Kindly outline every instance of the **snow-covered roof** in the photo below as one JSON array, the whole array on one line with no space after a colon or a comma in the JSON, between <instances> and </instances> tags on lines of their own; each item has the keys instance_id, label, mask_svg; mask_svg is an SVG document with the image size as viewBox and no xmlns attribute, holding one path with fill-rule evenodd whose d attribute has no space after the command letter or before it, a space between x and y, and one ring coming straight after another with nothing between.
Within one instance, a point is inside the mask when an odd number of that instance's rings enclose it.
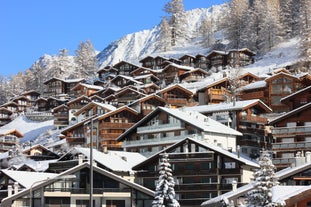
<instances>
[{"instance_id":1,"label":"snow-covered roof","mask_svg":"<svg viewBox=\"0 0 311 207\"><path fill-rule=\"evenodd\" d=\"M257 89L261 88L265 88L267 86L267 82L264 80L260 80L262 81L257 81L246 85L239 88L238 91L244 91Z\"/></svg>"},{"instance_id":2,"label":"snow-covered roof","mask_svg":"<svg viewBox=\"0 0 311 207\"><path fill-rule=\"evenodd\" d=\"M158 107L170 114L176 117L197 127L206 132L211 132L221 134L233 135L238 136L242 136L242 133L239 132L225 125L206 116L198 112L190 110L188 110L185 108L171 109L173 108Z\"/></svg>"},{"instance_id":3,"label":"snow-covered roof","mask_svg":"<svg viewBox=\"0 0 311 207\"><path fill-rule=\"evenodd\" d=\"M131 171L132 167L138 163L141 162L147 158L139 153L132 152L118 151L107 150L109 151L106 153L101 152L95 149L93 149L93 160L101 164L114 171L118 171L122 172ZM87 157L89 158L90 153L90 149L88 148L75 147L70 151L68 153L76 152L81 153Z\"/></svg>"},{"instance_id":4,"label":"snow-covered roof","mask_svg":"<svg viewBox=\"0 0 311 207\"><path fill-rule=\"evenodd\" d=\"M11 178L13 180L14 180L26 188L29 188L36 182L42 181L47 179L50 178L56 177L58 174L54 173L33 172L25 171L7 170L5 169L0 171L5 174Z\"/></svg>"},{"instance_id":5,"label":"snow-covered roof","mask_svg":"<svg viewBox=\"0 0 311 207\"><path fill-rule=\"evenodd\" d=\"M184 109L197 111L201 113L208 113L224 111L228 111L243 110L244 108L257 103L261 103L263 105L270 111L273 111L268 106L259 99L252 99L254 100L236 101L235 103L231 102L227 103L212 104L206 105L201 105L197 106L187 107Z\"/></svg>"},{"instance_id":6,"label":"snow-covered roof","mask_svg":"<svg viewBox=\"0 0 311 207\"><path fill-rule=\"evenodd\" d=\"M45 132L54 128L54 121L52 120L44 121L40 122L36 121L32 121L26 118L26 116L20 116L15 119L6 125L0 127L0 130L8 130L15 129L22 133L24 135L21 139L20 141L22 142L35 139L36 138Z\"/></svg>"}]
</instances>

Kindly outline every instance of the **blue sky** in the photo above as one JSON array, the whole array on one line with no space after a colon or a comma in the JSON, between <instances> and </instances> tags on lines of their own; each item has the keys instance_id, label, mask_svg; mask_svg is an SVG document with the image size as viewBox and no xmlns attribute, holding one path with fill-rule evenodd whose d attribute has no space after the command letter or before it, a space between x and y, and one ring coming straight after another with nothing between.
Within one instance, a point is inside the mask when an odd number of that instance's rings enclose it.
<instances>
[{"instance_id":1,"label":"blue sky","mask_svg":"<svg viewBox=\"0 0 311 207\"><path fill-rule=\"evenodd\" d=\"M37 59L45 54L54 55L58 54L60 49L66 48L72 56L77 48L80 42L90 39L95 49L101 51L113 41L117 40L126 35L146 29L150 29L161 22L161 17L167 15L163 10L164 5L170 0L112 0L91 0L89 1L83 0L0 0L0 7L0 75L8 76L23 72L33 64ZM211 6L226 2L229 0L183 0L185 10L190 10L196 8L207 8Z\"/></svg>"}]
</instances>

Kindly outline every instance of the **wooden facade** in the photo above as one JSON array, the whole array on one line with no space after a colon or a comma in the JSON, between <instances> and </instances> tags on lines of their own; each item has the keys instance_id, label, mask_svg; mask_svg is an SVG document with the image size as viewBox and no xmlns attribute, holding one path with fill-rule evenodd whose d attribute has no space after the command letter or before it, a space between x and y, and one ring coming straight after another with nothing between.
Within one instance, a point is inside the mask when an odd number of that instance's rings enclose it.
<instances>
[{"instance_id":1,"label":"wooden facade","mask_svg":"<svg viewBox=\"0 0 311 207\"><path fill-rule=\"evenodd\" d=\"M5 125L12 121L13 117L12 116L13 112L10 110L4 107L0 107L0 127Z\"/></svg>"},{"instance_id":2,"label":"wooden facade","mask_svg":"<svg viewBox=\"0 0 311 207\"><path fill-rule=\"evenodd\" d=\"M67 105L63 104L59 106L54 108L53 111L54 121L54 125L57 129L61 129L67 127L69 124L69 107Z\"/></svg>"},{"instance_id":3,"label":"wooden facade","mask_svg":"<svg viewBox=\"0 0 311 207\"><path fill-rule=\"evenodd\" d=\"M189 90L185 88L178 84L174 85L172 85L161 90L156 93L158 95L166 101L167 105L168 106L172 108L177 108L187 106L192 106L197 105L197 102L195 100L195 94Z\"/></svg>"},{"instance_id":4,"label":"wooden facade","mask_svg":"<svg viewBox=\"0 0 311 207\"><path fill-rule=\"evenodd\" d=\"M97 131L98 135L97 140L98 140L99 150L101 151L105 148L113 150L122 150L122 142L117 141L117 138L128 129L134 125L139 120L139 116L138 112L128 106L124 106L112 111L104 114L94 119L94 120L98 126Z\"/></svg>"},{"instance_id":5,"label":"wooden facade","mask_svg":"<svg viewBox=\"0 0 311 207\"><path fill-rule=\"evenodd\" d=\"M19 143L19 139L23 137L24 136L22 133L15 129L1 129L0 132L0 151L1 153L9 151L11 151L11 153L15 153L14 150L15 149L17 148L17 144Z\"/></svg>"},{"instance_id":6,"label":"wooden facade","mask_svg":"<svg viewBox=\"0 0 311 207\"><path fill-rule=\"evenodd\" d=\"M189 138L186 138L168 147L164 150L160 151L155 155L142 162L132 168L137 171L136 182L152 190L155 190L155 181L158 176L158 166L160 155L163 153L167 153L173 170L172 174L175 181L175 187L174 187L177 199L181 207L199 207L203 201L217 196L226 192L231 191L233 180L237 181L239 187L251 181L248 175L253 168L258 168L257 164L250 162L247 164L244 159L241 158L217 147L212 147L204 142Z\"/></svg>"}]
</instances>

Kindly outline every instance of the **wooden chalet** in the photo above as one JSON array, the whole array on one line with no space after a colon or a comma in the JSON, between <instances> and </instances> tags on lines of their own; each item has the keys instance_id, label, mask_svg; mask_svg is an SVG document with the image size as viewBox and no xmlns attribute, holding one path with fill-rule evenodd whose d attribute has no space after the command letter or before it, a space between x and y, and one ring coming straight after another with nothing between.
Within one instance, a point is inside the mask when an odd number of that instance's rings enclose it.
<instances>
[{"instance_id":1,"label":"wooden chalet","mask_svg":"<svg viewBox=\"0 0 311 207\"><path fill-rule=\"evenodd\" d=\"M114 86L122 88L123 87L133 85L140 85L144 83L141 82L136 80L132 77L123 75L119 75L117 76L110 81L110 84Z\"/></svg>"},{"instance_id":2,"label":"wooden chalet","mask_svg":"<svg viewBox=\"0 0 311 207\"><path fill-rule=\"evenodd\" d=\"M160 83L160 79L156 76L152 74L147 74L143 75L135 76L134 77L133 76L134 80L138 81L143 84L149 84L154 83L158 84Z\"/></svg>"},{"instance_id":3,"label":"wooden chalet","mask_svg":"<svg viewBox=\"0 0 311 207\"><path fill-rule=\"evenodd\" d=\"M228 51L227 56L227 64L233 68L246 66L250 64L254 63L254 57L256 54L252 51L247 48L243 48L241 49L232 49Z\"/></svg>"},{"instance_id":4,"label":"wooden chalet","mask_svg":"<svg viewBox=\"0 0 311 207\"><path fill-rule=\"evenodd\" d=\"M8 102L2 105L1 107L5 108L9 110L14 113L18 113L18 104L15 102L9 101L11 102Z\"/></svg>"},{"instance_id":5,"label":"wooden chalet","mask_svg":"<svg viewBox=\"0 0 311 207\"><path fill-rule=\"evenodd\" d=\"M95 94L93 95L96 95L104 99L105 98L111 95L112 95L121 89L120 87L114 86L110 86L104 89L99 91Z\"/></svg>"},{"instance_id":6,"label":"wooden chalet","mask_svg":"<svg viewBox=\"0 0 311 207\"><path fill-rule=\"evenodd\" d=\"M306 104L311 102L311 85L307 87L300 90L285 97L280 100L281 102L282 103L287 105L288 107L289 105L290 110L293 110L302 106Z\"/></svg>"},{"instance_id":7,"label":"wooden chalet","mask_svg":"<svg viewBox=\"0 0 311 207\"><path fill-rule=\"evenodd\" d=\"M14 148L16 148L18 143L19 143L19 139L23 137L24 136L22 133L15 129L8 129L2 128L4 129L0 129L0 151L1 153L9 151L13 149Z\"/></svg>"},{"instance_id":8,"label":"wooden chalet","mask_svg":"<svg viewBox=\"0 0 311 207\"><path fill-rule=\"evenodd\" d=\"M12 118L13 113L12 111L4 107L0 107L0 127L5 125L11 122L13 118L13 116Z\"/></svg>"},{"instance_id":9,"label":"wooden chalet","mask_svg":"<svg viewBox=\"0 0 311 207\"><path fill-rule=\"evenodd\" d=\"M18 105L18 111L19 113L26 112L30 110L32 106L32 102L27 97L23 96L17 96L19 97L15 97L13 100L13 102L17 103Z\"/></svg>"},{"instance_id":10,"label":"wooden chalet","mask_svg":"<svg viewBox=\"0 0 311 207\"><path fill-rule=\"evenodd\" d=\"M79 83L71 89L73 91L74 97L77 97L75 98L82 96L90 96L94 94L98 91L103 89L103 87L94 85L92 85L84 83Z\"/></svg>"},{"instance_id":11,"label":"wooden chalet","mask_svg":"<svg viewBox=\"0 0 311 207\"><path fill-rule=\"evenodd\" d=\"M103 103L104 102L104 98L101 97L97 95L93 95L89 97L91 101L98 102L99 103Z\"/></svg>"},{"instance_id":12,"label":"wooden chalet","mask_svg":"<svg viewBox=\"0 0 311 207\"><path fill-rule=\"evenodd\" d=\"M161 75L163 77L159 77L165 85L176 84L180 82L180 76L187 72L188 72L194 69L193 67L179 65L172 63L163 68Z\"/></svg>"},{"instance_id":13,"label":"wooden chalet","mask_svg":"<svg viewBox=\"0 0 311 207\"><path fill-rule=\"evenodd\" d=\"M156 93L159 89L160 91L160 86L158 86L158 85L154 83L149 83L151 84L138 85L134 86L135 89L143 93L143 94L147 94L145 95Z\"/></svg>"},{"instance_id":14,"label":"wooden chalet","mask_svg":"<svg viewBox=\"0 0 311 207\"><path fill-rule=\"evenodd\" d=\"M196 57L192 55L186 54L182 56L178 59L181 61L181 65L193 67L195 67L195 63Z\"/></svg>"},{"instance_id":15,"label":"wooden chalet","mask_svg":"<svg viewBox=\"0 0 311 207\"><path fill-rule=\"evenodd\" d=\"M166 101L167 105L168 106L172 108L177 108L187 106L192 106L197 105L197 102L195 100L195 94L191 91L183 87L179 84L175 84L167 87L155 93L158 95Z\"/></svg>"},{"instance_id":16,"label":"wooden chalet","mask_svg":"<svg viewBox=\"0 0 311 207\"><path fill-rule=\"evenodd\" d=\"M36 161L49 160L59 159L59 155L50 150L40 144L29 147L28 149L24 149L22 153L28 157L26 158L29 158Z\"/></svg>"},{"instance_id":17,"label":"wooden chalet","mask_svg":"<svg viewBox=\"0 0 311 207\"><path fill-rule=\"evenodd\" d=\"M154 110L159 106L163 106L163 108L166 104L166 101L162 98L155 94L150 94L135 101L129 104L128 106L134 109L140 114L140 118L142 118L153 111Z\"/></svg>"},{"instance_id":18,"label":"wooden chalet","mask_svg":"<svg viewBox=\"0 0 311 207\"><path fill-rule=\"evenodd\" d=\"M73 124L61 130L61 134L60 139L65 140L66 140L67 145L70 147L80 146L85 147L87 143L86 129L84 125L85 125L86 122L92 120L90 119L95 117L94 116L89 118L76 123L77 124Z\"/></svg>"},{"instance_id":19,"label":"wooden chalet","mask_svg":"<svg viewBox=\"0 0 311 207\"><path fill-rule=\"evenodd\" d=\"M265 116L273 111L259 99L254 99L254 100L230 102L216 104L202 105L191 107L188 108L194 110L214 119L215 120L236 130L242 133L243 135L237 138L237 143L240 147L240 152L252 158L257 158L263 148L267 149L271 149L272 140L269 139L266 128L268 120Z\"/></svg>"},{"instance_id":20,"label":"wooden chalet","mask_svg":"<svg viewBox=\"0 0 311 207\"><path fill-rule=\"evenodd\" d=\"M39 106L41 111L42 110L44 109L47 113L47 111L51 111L55 108L61 105L66 103L68 101L64 99L58 99L54 97L49 97L46 99L39 98L37 101L38 107L39 110ZM40 103L40 106L39 105Z\"/></svg>"},{"instance_id":21,"label":"wooden chalet","mask_svg":"<svg viewBox=\"0 0 311 207\"><path fill-rule=\"evenodd\" d=\"M58 130L67 127L69 124L69 107L65 104L63 104L59 106L54 108L52 111L53 111L54 121L54 125Z\"/></svg>"},{"instance_id":22,"label":"wooden chalet","mask_svg":"<svg viewBox=\"0 0 311 207\"><path fill-rule=\"evenodd\" d=\"M226 151L219 147L214 146L202 141L188 137L179 141L163 150L159 151L159 152L133 167L133 170L137 171L136 178L136 183L144 186L152 190L155 190L155 181L158 176L158 165L161 154L167 154L172 168L172 172L175 182L175 187L174 187L177 199L181 207L200 207L202 202L232 190L232 181L235 180L237 182L237 186L242 186L250 182L250 176L253 170L259 168L259 165L230 152Z\"/></svg>"},{"instance_id":23,"label":"wooden chalet","mask_svg":"<svg viewBox=\"0 0 311 207\"><path fill-rule=\"evenodd\" d=\"M183 73L185 74L180 75L179 79L180 79L181 82L186 82L190 83L192 82L196 82L205 78L209 75L208 74L205 70L198 68L199 69L194 69L190 71Z\"/></svg>"},{"instance_id":24,"label":"wooden chalet","mask_svg":"<svg viewBox=\"0 0 311 207\"><path fill-rule=\"evenodd\" d=\"M133 89L133 87L125 87L114 94L109 96L104 99L106 103L113 105L113 106L118 107L126 105L143 97L146 96L146 95L142 93L137 90Z\"/></svg>"},{"instance_id":25,"label":"wooden chalet","mask_svg":"<svg viewBox=\"0 0 311 207\"><path fill-rule=\"evenodd\" d=\"M131 72L136 69L140 67L136 65L128 62L126 61L121 61L117 63L112 67L118 70L118 75L123 75L127 76L130 75Z\"/></svg>"},{"instance_id":26,"label":"wooden chalet","mask_svg":"<svg viewBox=\"0 0 311 207\"><path fill-rule=\"evenodd\" d=\"M118 108L117 109L104 114L94 119L95 124L93 125L98 125L97 129L98 137L98 144L99 144L98 148L102 150L106 148L112 150L122 150L122 142L117 141L117 138L128 129L138 122L139 118L139 115L137 111L127 106L123 106ZM88 124L91 125L91 123Z\"/></svg>"},{"instance_id":27,"label":"wooden chalet","mask_svg":"<svg viewBox=\"0 0 311 207\"><path fill-rule=\"evenodd\" d=\"M73 114L76 118L78 122L89 118L95 115L99 116L114 110L117 108L113 106L105 103L101 103L93 101L78 110Z\"/></svg>"},{"instance_id":28,"label":"wooden chalet","mask_svg":"<svg viewBox=\"0 0 311 207\"><path fill-rule=\"evenodd\" d=\"M139 61L141 63L142 67L144 67L152 69L161 69L162 67L163 62L167 61L168 59L164 57L160 56L152 57L153 56L148 56L144 58Z\"/></svg>"},{"instance_id":29,"label":"wooden chalet","mask_svg":"<svg viewBox=\"0 0 311 207\"><path fill-rule=\"evenodd\" d=\"M209 69L208 68L208 62L206 56L206 55L201 54L197 54L195 57L195 68L199 68L205 70Z\"/></svg>"},{"instance_id":30,"label":"wooden chalet","mask_svg":"<svg viewBox=\"0 0 311 207\"><path fill-rule=\"evenodd\" d=\"M64 172L59 174L50 173L44 177L40 176L32 182L28 182L32 184L13 194L13 191L10 192L11 195L2 200L2 206L30 206L30 198L32 199L32 203L35 206L88 206L90 194L90 177L93 177L93 190L92 188L94 206L115 206L130 207L134 206L139 207L151 206L154 196L154 192L144 187L134 183L105 169L95 166L90 167L89 163L84 162L75 166ZM21 177L28 177L33 178L33 174L25 174ZM90 175L91 170L92 168L93 176Z\"/></svg>"},{"instance_id":31,"label":"wooden chalet","mask_svg":"<svg viewBox=\"0 0 311 207\"><path fill-rule=\"evenodd\" d=\"M216 104L227 101L231 99L231 95L228 89L230 85L229 79L226 77L215 81L207 82L208 83L197 90L198 102L199 100L199 105Z\"/></svg>"},{"instance_id":32,"label":"wooden chalet","mask_svg":"<svg viewBox=\"0 0 311 207\"><path fill-rule=\"evenodd\" d=\"M256 82L260 80L261 80L261 78L252 73L248 72L246 73L245 73L241 75L238 77L237 78L238 82L239 80L239 85L240 87L243 86Z\"/></svg>"},{"instance_id":33,"label":"wooden chalet","mask_svg":"<svg viewBox=\"0 0 311 207\"><path fill-rule=\"evenodd\" d=\"M133 77L145 75L150 74L157 76L157 70L155 70L145 67L140 67L136 69L129 74Z\"/></svg>"},{"instance_id":34,"label":"wooden chalet","mask_svg":"<svg viewBox=\"0 0 311 207\"><path fill-rule=\"evenodd\" d=\"M36 110L39 112L46 112L50 110L49 105L48 107L47 99L42 97L39 97L36 101Z\"/></svg>"},{"instance_id":35,"label":"wooden chalet","mask_svg":"<svg viewBox=\"0 0 311 207\"><path fill-rule=\"evenodd\" d=\"M235 151L236 147L236 137L242 135L242 134L206 116L195 111L185 111L178 109L173 109L162 107L158 107L134 125L118 137L117 141L122 141L124 150L130 152L139 152L146 156L153 155L166 147L179 141L189 136L204 140L208 143L221 146L225 149L230 149Z\"/></svg>"},{"instance_id":36,"label":"wooden chalet","mask_svg":"<svg viewBox=\"0 0 311 207\"><path fill-rule=\"evenodd\" d=\"M275 154L273 161L274 165L279 169L285 168L291 165L297 152L305 151L311 151L311 104L310 102L282 115L271 121L268 123L271 127L271 133L274 141L272 144L272 149Z\"/></svg>"},{"instance_id":37,"label":"wooden chalet","mask_svg":"<svg viewBox=\"0 0 311 207\"><path fill-rule=\"evenodd\" d=\"M65 80L57 78L52 78L43 83L46 87L46 89L43 95L45 97L49 97L51 96L57 98L65 98L67 99L71 97L74 97L74 95L71 91L71 89L77 85L79 83L84 81L84 79L67 79Z\"/></svg>"},{"instance_id":38,"label":"wooden chalet","mask_svg":"<svg viewBox=\"0 0 311 207\"><path fill-rule=\"evenodd\" d=\"M273 75L269 77L264 80L255 82L244 86L239 89L239 97L243 100L256 99L260 99L272 109L275 113L285 112L289 111L289 107L281 102L281 99L295 92L300 89L301 85L300 79L292 75L282 71Z\"/></svg>"},{"instance_id":39,"label":"wooden chalet","mask_svg":"<svg viewBox=\"0 0 311 207\"><path fill-rule=\"evenodd\" d=\"M105 83L110 80L115 76L118 74L118 70L115 68L111 66L106 66L106 67L99 69L97 72L99 80L103 81Z\"/></svg>"},{"instance_id":40,"label":"wooden chalet","mask_svg":"<svg viewBox=\"0 0 311 207\"><path fill-rule=\"evenodd\" d=\"M79 97L71 100L67 102L67 103L69 110L69 117L68 115L69 124L72 124L77 122L78 121L76 115L74 115L77 111L84 107L91 102L91 98L84 95L83 95Z\"/></svg>"},{"instance_id":41,"label":"wooden chalet","mask_svg":"<svg viewBox=\"0 0 311 207\"><path fill-rule=\"evenodd\" d=\"M33 107L35 106L36 102L36 100L40 97L40 93L36 91L32 90L31 91L27 91L22 94L22 96L25 96L30 101L30 105Z\"/></svg>"},{"instance_id":42,"label":"wooden chalet","mask_svg":"<svg viewBox=\"0 0 311 207\"><path fill-rule=\"evenodd\" d=\"M227 64L227 57L226 52L222 51L213 50L206 56L208 67L209 69L213 68L217 68L222 67L220 68L225 68Z\"/></svg>"}]
</instances>

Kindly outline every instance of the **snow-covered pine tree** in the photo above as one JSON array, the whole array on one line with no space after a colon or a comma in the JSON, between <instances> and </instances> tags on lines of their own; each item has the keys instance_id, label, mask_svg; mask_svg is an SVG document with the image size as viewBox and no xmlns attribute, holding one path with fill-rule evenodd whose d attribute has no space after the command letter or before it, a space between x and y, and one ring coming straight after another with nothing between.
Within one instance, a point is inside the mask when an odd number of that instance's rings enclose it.
<instances>
[{"instance_id":1,"label":"snow-covered pine tree","mask_svg":"<svg viewBox=\"0 0 311 207\"><path fill-rule=\"evenodd\" d=\"M95 50L90 40L85 41L87 42L80 42L78 48L75 52L76 56L75 57L75 62L77 66L77 71L81 74L78 74L79 78L85 78L89 80L95 78L97 72L99 67L98 64Z\"/></svg>"},{"instance_id":2,"label":"snow-covered pine tree","mask_svg":"<svg viewBox=\"0 0 311 207\"><path fill-rule=\"evenodd\" d=\"M171 29L169 24L166 18L163 18L160 24L159 37L157 44L158 42L158 48L159 50L168 51L170 48L171 50Z\"/></svg>"},{"instance_id":3,"label":"snow-covered pine tree","mask_svg":"<svg viewBox=\"0 0 311 207\"><path fill-rule=\"evenodd\" d=\"M246 198L248 207L273 207L282 206L282 204L272 202L272 187L278 185L279 183L276 178L275 175L275 169L276 169L272 162L269 151L262 151L259 160L260 169L256 171L253 175L254 176L253 180L254 190L251 191L247 193Z\"/></svg>"},{"instance_id":4,"label":"snow-covered pine tree","mask_svg":"<svg viewBox=\"0 0 311 207\"><path fill-rule=\"evenodd\" d=\"M174 188L175 184L172 174L171 163L170 165L168 155L167 153L163 153L160 158L158 172L159 170L159 177L156 183L155 196L155 197L152 203L152 207L180 207L179 203L175 198L175 192Z\"/></svg>"},{"instance_id":5,"label":"snow-covered pine tree","mask_svg":"<svg viewBox=\"0 0 311 207\"><path fill-rule=\"evenodd\" d=\"M186 17L183 2L182 0L171 0L171 1L167 3L164 7L164 11L171 15L171 16L168 21L171 27L171 35L172 39L171 44L173 46L178 45L180 46L184 41L184 40L188 38L185 36L186 32L185 33L186 27L185 29L186 21Z\"/></svg>"}]
</instances>

